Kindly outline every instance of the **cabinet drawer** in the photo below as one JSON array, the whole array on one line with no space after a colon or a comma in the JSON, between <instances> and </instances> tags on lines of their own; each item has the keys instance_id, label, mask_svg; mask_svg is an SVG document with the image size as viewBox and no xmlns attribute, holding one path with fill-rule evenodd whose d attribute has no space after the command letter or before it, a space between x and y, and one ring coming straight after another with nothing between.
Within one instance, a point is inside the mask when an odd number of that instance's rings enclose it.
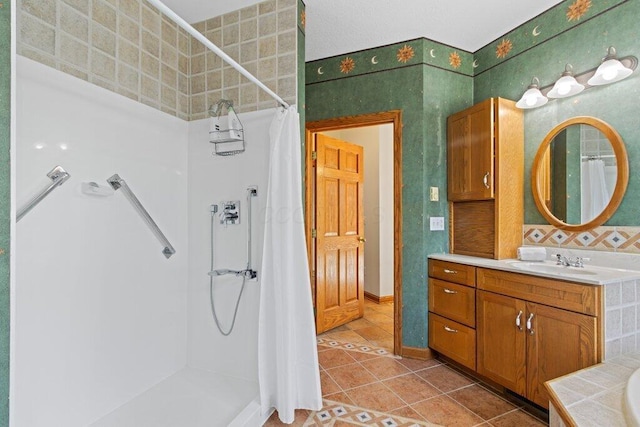
<instances>
[{"instance_id":1,"label":"cabinet drawer","mask_svg":"<svg viewBox=\"0 0 640 427\"><path fill-rule=\"evenodd\" d=\"M476 331L473 329L459 323L444 318L433 313L429 313L429 344L430 348L455 361L473 370L476 370Z\"/></svg>"},{"instance_id":2,"label":"cabinet drawer","mask_svg":"<svg viewBox=\"0 0 640 427\"><path fill-rule=\"evenodd\" d=\"M580 284L534 276L488 269L478 268L477 273L478 288L521 299L594 316L599 316L601 312L602 287Z\"/></svg>"},{"instance_id":3,"label":"cabinet drawer","mask_svg":"<svg viewBox=\"0 0 640 427\"><path fill-rule=\"evenodd\" d=\"M429 261L429 276L439 279L470 286L475 286L476 282L476 267L450 262L431 259Z\"/></svg>"},{"instance_id":4,"label":"cabinet drawer","mask_svg":"<svg viewBox=\"0 0 640 427\"><path fill-rule=\"evenodd\" d=\"M429 311L464 324L471 327L475 327L475 288L456 284L436 279L429 278Z\"/></svg>"}]
</instances>

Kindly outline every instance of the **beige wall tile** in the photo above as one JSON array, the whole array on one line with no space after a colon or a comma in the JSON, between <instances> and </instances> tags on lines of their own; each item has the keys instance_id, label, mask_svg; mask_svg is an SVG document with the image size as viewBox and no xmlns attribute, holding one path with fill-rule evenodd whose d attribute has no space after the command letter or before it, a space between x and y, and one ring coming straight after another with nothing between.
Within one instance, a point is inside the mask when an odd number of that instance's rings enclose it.
<instances>
[{"instance_id":1,"label":"beige wall tile","mask_svg":"<svg viewBox=\"0 0 640 427\"><path fill-rule=\"evenodd\" d=\"M239 43L240 38L239 33L240 29L238 23L233 25L225 25L223 28L223 42L222 46L225 47Z\"/></svg>"},{"instance_id":2,"label":"beige wall tile","mask_svg":"<svg viewBox=\"0 0 640 427\"><path fill-rule=\"evenodd\" d=\"M138 24L123 14L118 15L118 34L131 42L136 45L139 45L140 37L140 28Z\"/></svg>"},{"instance_id":3,"label":"beige wall tile","mask_svg":"<svg viewBox=\"0 0 640 427\"><path fill-rule=\"evenodd\" d=\"M159 60L146 52L141 52L141 68L143 73L145 73L151 77L159 80L160 72L160 64Z\"/></svg>"},{"instance_id":4,"label":"beige wall tile","mask_svg":"<svg viewBox=\"0 0 640 427\"><path fill-rule=\"evenodd\" d=\"M160 15L156 12L147 7L143 6L141 10L141 17L142 27L147 30L156 35L160 34L161 30L161 20Z\"/></svg>"},{"instance_id":5,"label":"beige wall tile","mask_svg":"<svg viewBox=\"0 0 640 427\"><path fill-rule=\"evenodd\" d=\"M190 36L186 34L181 31L179 31L178 38L178 49L180 53L186 56L190 56Z\"/></svg>"},{"instance_id":6,"label":"beige wall tile","mask_svg":"<svg viewBox=\"0 0 640 427\"><path fill-rule=\"evenodd\" d=\"M222 59L217 55L211 52L207 52L206 55L206 70L209 71L217 70L221 70L224 63Z\"/></svg>"},{"instance_id":7,"label":"beige wall tile","mask_svg":"<svg viewBox=\"0 0 640 427\"><path fill-rule=\"evenodd\" d=\"M276 55L277 51L277 36L270 36L268 37L263 37L258 40L259 54L259 58L264 58Z\"/></svg>"},{"instance_id":8,"label":"beige wall tile","mask_svg":"<svg viewBox=\"0 0 640 427\"><path fill-rule=\"evenodd\" d=\"M93 0L92 7L92 20L102 25L108 29L114 32L117 30L117 23L116 12L114 8L103 0Z\"/></svg>"},{"instance_id":9,"label":"beige wall tile","mask_svg":"<svg viewBox=\"0 0 640 427\"><path fill-rule=\"evenodd\" d=\"M24 12L20 14L20 42L48 54L55 55L55 42L56 36L54 28L47 25L42 21L33 17L29 14Z\"/></svg>"},{"instance_id":10,"label":"beige wall tile","mask_svg":"<svg viewBox=\"0 0 640 427\"><path fill-rule=\"evenodd\" d=\"M176 88L177 86L177 74L176 70L170 67L165 64L161 64L161 79L162 83L171 87Z\"/></svg>"},{"instance_id":11,"label":"beige wall tile","mask_svg":"<svg viewBox=\"0 0 640 427\"><path fill-rule=\"evenodd\" d=\"M297 8L293 7L288 9L279 11L278 14L278 25L277 23L278 32L288 31L294 29L292 30L297 30Z\"/></svg>"},{"instance_id":12,"label":"beige wall tile","mask_svg":"<svg viewBox=\"0 0 640 427\"><path fill-rule=\"evenodd\" d=\"M157 101L159 100L160 89L160 85L159 81L151 78L145 75L141 75L141 95L146 98Z\"/></svg>"},{"instance_id":13,"label":"beige wall tile","mask_svg":"<svg viewBox=\"0 0 640 427\"><path fill-rule=\"evenodd\" d=\"M243 64L257 60L258 54L257 42L255 40L241 44L240 49L240 63Z\"/></svg>"},{"instance_id":14,"label":"beige wall tile","mask_svg":"<svg viewBox=\"0 0 640 427\"><path fill-rule=\"evenodd\" d=\"M207 86L207 91L211 91L218 90L222 89L222 72L223 71L220 70L216 71L207 73L207 81L206 88Z\"/></svg>"},{"instance_id":15,"label":"beige wall tile","mask_svg":"<svg viewBox=\"0 0 640 427\"><path fill-rule=\"evenodd\" d=\"M26 12L38 18L51 25L55 26L57 18L57 1L37 0L22 0L21 5L22 11Z\"/></svg>"},{"instance_id":16,"label":"beige wall tile","mask_svg":"<svg viewBox=\"0 0 640 427\"><path fill-rule=\"evenodd\" d=\"M291 75L295 75L296 71L296 64L297 58L295 54L287 54L289 55L279 56L278 59L277 73L279 77L284 76Z\"/></svg>"},{"instance_id":17,"label":"beige wall tile","mask_svg":"<svg viewBox=\"0 0 640 427\"><path fill-rule=\"evenodd\" d=\"M88 73L85 71L80 70L72 66L68 65L64 63L60 63L60 70L68 74L83 80L87 81L88 79Z\"/></svg>"},{"instance_id":18,"label":"beige wall tile","mask_svg":"<svg viewBox=\"0 0 640 427\"><path fill-rule=\"evenodd\" d=\"M89 11L89 0L63 0L63 3L67 4L74 8L80 12L86 15L88 15Z\"/></svg>"},{"instance_id":19,"label":"beige wall tile","mask_svg":"<svg viewBox=\"0 0 640 427\"><path fill-rule=\"evenodd\" d=\"M70 37L64 34L60 34L60 48L59 52L61 60L73 66L77 69L78 68L86 73L89 67L88 68L89 49L87 45L72 37Z\"/></svg>"},{"instance_id":20,"label":"beige wall tile","mask_svg":"<svg viewBox=\"0 0 640 427\"><path fill-rule=\"evenodd\" d=\"M116 56L116 35L112 32L105 28L101 26L94 26L92 30L91 41L92 46L111 56Z\"/></svg>"},{"instance_id":21,"label":"beige wall tile","mask_svg":"<svg viewBox=\"0 0 640 427\"><path fill-rule=\"evenodd\" d=\"M277 47L278 53L289 53L296 54L297 42L297 30L287 32L278 34L277 41L278 45Z\"/></svg>"},{"instance_id":22,"label":"beige wall tile","mask_svg":"<svg viewBox=\"0 0 640 427\"><path fill-rule=\"evenodd\" d=\"M101 79L98 77L91 75L89 77L89 82L90 82L107 90L114 92L116 92L116 88L112 81L113 80L107 80Z\"/></svg>"},{"instance_id":23,"label":"beige wall tile","mask_svg":"<svg viewBox=\"0 0 640 427\"><path fill-rule=\"evenodd\" d=\"M258 4L259 10L259 14L263 14L270 13L276 11L277 6L275 0L269 0Z\"/></svg>"},{"instance_id":24,"label":"beige wall tile","mask_svg":"<svg viewBox=\"0 0 640 427\"><path fill-rule=\"evenodd\" d=\"M198 94L194 95L191 95L191 114L201 114L205 113L206 109L206 101L205 103L206 98L204 94Z\"/></svg>"},{"instance_id":25,"label":"beige wall tile","mask_svg":"<svg viewBox=\"0 0 640 427\"><path fill-rule=\"evenodd\" d=\"M140 78L138 70L123 63L118 63L118 84L126 89L135 93L138 93L139 89L139 80Z\"/></svg>"},{"instance_id":26,"label":"beige wall tile","mask_svg":"<svg viewBox=\"0 0 640 427\"><path fill-rule=\"evenodd\" d=\"M87 16L79 12L75 9L69 6L62 4L60 8L60 29L86 43L88 42L88 34L89 22Z\"/></svg>"},{"instance_id":27,"label":"beige wall tile","mask_svg":"<svg viewBox=\"0 0 640 427\"><path fill-rule=\"evenodd\" d=\"M217 16L204 21L204 27L205 27L204 31L208 32L213 30L220 29L222 26L222 18L221 16Z\"/></svg>"},{"instance_id":28,"label":"beige wall tile","mask_svg":"<svg viewBox=\"0 0 640 427\"><path fill-rule=\"evenodd\" d=\"M297 2L297 0L277 0L277 6L279 9L283 9L296 6Z\"/></svg>"},{"instance_id":29,"label":"beige wall tile","mask_svg":"<svg viewBox=\"0 0 640 427\"><path fill-rule=\"evenodd\" d=\"M175 89L165 85L162 85L161 92L161 101L162 105L176 111L177 103L177 93Z\"/></svg>"},{"instance_id":30,"label":"beige wall tile","mask_svg":"<svg viewBox=\"0 0 640 427\"><path fill-rule=\"evenodd\" d=\"M290 101L294 98L296 93L296 80L295 76L290 76L292 77L287 77L278 79L278 81L276 93L281 97L286 100Z\"/></svg>"},{"instance_id":31,"label":"beige wall tile","mask_svg":"<svg viewBox=\"0 0 640 427\"><path fill-rule=\"evenodd\" d=\"M143 29L142 34L142 49L148 53L154 56L159 58L160 52L160 41L158 37L147 31Z\"/></svg>"},{"instance_id":32,"label":"beige wall tile","mask_svg":"<svg viewBox=\"0 0 640 427\"><path fill-rule=\"evenodd\" d=\"M277 29L277 16L274 12L273 14L264 15L260 15L258 19L258 36L262 38L276 33Z\"/></svg>"},{"instance_id":33,"label":"beige wall tile","mask_svg":"<svg viewBox=\"0 0 640 427\"><path fill-rule=\"evenodd\" d=\"M163 20L162 22L161 31L162 40L170 45L175 47L177 44L177 29L172 25Z\"/></svg>"},{"instance_id":34,"label":"beige wall tile","mask_svg":"<svg viewBox=\"0 0 640 427\"><path fill-rule=\"evenodd\" d=\"M215 30L208 31L205 33L205 37L218 47L222 47L223 43L223 30L221 29L217 29Z\"/></svg>"},{"instance_id":35,"label":"beige wall tile","mask_svg":"<svg viewBox=\"0 0 640 427\"><path fill-rule=\"evenodd\" d=\"M272 58L260 59L258 62L258 68L257 77L261 80L271 80L275 78L277 74L276 72L277 68L277 58L271 57Z\"/></svg>"},{"instance_id":36,"label":"beige wall tile","mask_svg":"<svg viewBox=\"0 0 640 427\"><path fill-rule=\"evenodd\" d=\"M253 83L245 84L240 86L240 105L243 106L257 104L258 96L258 92L259 88Z\"/></svg>"},{"instance_id":37,"label":"beige wall tile","mask_svg":"<svg viewBox=\"0 0 640 427\"><path fill-rule=\"evenodd\" d=\"M166 64L175 70L177 70L178 66L178 57L177 50L173 44L173 46L166 43L162 42L161 53L161 58L162 62Z\"/></svg>"},{"instance_id":38,"label":"beige wall tile","mask_svg":"<svg viewBox=\"0 0 640 427\"><path fill-rule=\"evenodd\" d=\"M141 5L140 1L132 0L123 0L119 2L119 9L126 15L132 19L136 22L140 22L140 9Z\"/></svg>"},{"instance_id":39,"label":"beige wall tile","mask_svg":"<svg viewBox=\"0 0 640 427\"><path fill-rule=\"evenodd\" d=\"M179 73L178 76L178 91L182 94L186 95L190 95L190 88L189 86L190 78L183 74Z\"/></svg>"},{"instance_id":40,"label":"beige wall tile","mask_svg":"<svg viewBox=\"0 0 640 427\"><path fill-rule=\"evenodd\" d=\"M119 38L118 41L118 54L117 52L118 59L131 66L137 69L140 67L140 52L138 47L130 43L123 38Z\"/></svg>"},{"instance_id":41,"label":"beige wall tile","mask_svg":"<svg viewBox=\"0 0 640 427\"><path fill-rule=\"evenodd\" d=\"M237 87L240 83L240 76L239 72L232 68L228 67L224 67L222 75L223 75L223 89L226 88Z\"/></svg>"},{"instance_id":42,"label":"beige wall tile","mask_svg":"<svg viewBox=\"0 0 640 427\"><path fill-rule=\"evenodd\" d=\"M246 21L242 21L240 24L240 42L245 42L251 40L257 39L257 19L251 19Z\"/></svg>"},{"instance_id":43,"label":"beige wall tile","mask_svg":"<svg viewBox=\"0 0 640 427\"><path fill-rule=\"evenodd\" d=\"M109 82L115 82L115 59L111 58L100 51L96 49L91 49L91 68L90 70L92 74L101 78Z\"/></svg>"},{"instance_id":44,"label":"beige wall tile","mask_svg":"<svg viewBox=\"0 0 640 427\"><path fill-rule=\"evenodd\" d=\"M178 57L178 68L179 72L185 74L189 74L189 59L187 56L180 54Z\"/></svg>"},{"instance_id":45,"label":"beige wall tile","mask_svg":"<svg viewBox=\"0 0 640 427\"><path fill-rule=\"evenodd\" d=\"M240 10L240 20L245 20L249 19L254 18L257 16L258 12L258 7L257 5L253 5L247 7Z\"/></svg>"},{"instance_id":46,"label":"beige wall tile","mask_svg":"<svg viewBox=\"0 0 640 427\"><path fill-rule=\"evenodd\" d=\"M240 15L239 11L233 11L222 16L222 25L225 26L239 22L240 16Z\"/></svg>"},{"instance_id":47,"label":"beige wall tile","mask_svg":"<svg viewBox=\"0 0 640 427\"><path fill-rule=\"evenodd\" d=\"M25 45L20 45L18 48L18 54L53 68L56 68L56 58L53 56L31 48Z\"/></svg>"},{"instance_id":48,"label":"beige wall tile","mask_svg":"<svg viewBox=\"0 0 640 427\"><path fill-rule=\"evenodd\" d=\"M199 41L192 37L190 37L190 42L191 40L190 47L191 55L195 55L202 54L205 52L205 48L203 44Z\"/></svg>"},{"instance_id":49,"label":"beige wall tile","mask_svg":"<svg viewBox=\"0 0 640 427\"><path fill-rule=\"evenodd\" d=\"M201 55L192 56L191 61L191 71L192 75L199 74L205 72L206 65L205 58L206 58L204 54L199 54Z\"/></svg>"},{"instance_id":50,"label":"beige wall tile","mask_svg":"<svg viewBox=\"0 0 640 427\"><path fill-rule=\"evenodd\" d=\"M191 94L193 95L205 92L206 90L206 81L204 73L199 75L190 77L191 87Z\"/></svg>"}]
</instances>

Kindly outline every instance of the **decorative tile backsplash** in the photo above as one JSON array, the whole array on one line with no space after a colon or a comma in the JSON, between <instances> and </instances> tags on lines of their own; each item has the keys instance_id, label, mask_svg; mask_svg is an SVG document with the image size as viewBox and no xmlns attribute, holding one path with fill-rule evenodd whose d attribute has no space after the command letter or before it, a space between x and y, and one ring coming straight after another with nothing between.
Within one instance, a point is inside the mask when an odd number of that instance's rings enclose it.
<instances>
[{"instance_id":1,"label":"decorative tile backsplash","mask_svg":"<svg viewBox=\"0 0 640 427\"><path fill-rule=\"evenodd\" d=\"M205 118L208 106L223 97L233 100L238 111L252 111L276 106L274 101L254 84L248 81L201 44L144 0L18 0L18 53L24 56L186 120ZM297 0L268 0L252 6L195 24L196 28L288 102L296 103L297 43Z\"/></svg>"},{"instance_id":2,"label":"decorative tile backsplash","mask_svg":"<svg viewBox=\"0 0 640 427\"><path fill-rule=\"evenodd\" d=\"M640 227L619 227L603 226L582 232L573 232L562 230L550 225L537 225L525 224L523 227L523 243L526 245L549 246L555 246L561 248L583 249L601 251L619 252L628 253L640 253Z\"/></svg>"}]
</instances>

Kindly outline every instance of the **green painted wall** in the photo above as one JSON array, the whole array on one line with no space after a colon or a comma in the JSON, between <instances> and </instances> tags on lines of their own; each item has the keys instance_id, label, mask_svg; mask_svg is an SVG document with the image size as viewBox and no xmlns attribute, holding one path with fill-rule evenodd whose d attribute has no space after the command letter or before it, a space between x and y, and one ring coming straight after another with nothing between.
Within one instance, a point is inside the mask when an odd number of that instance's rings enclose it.
<instances>
[{"instance_id":1,"label":"green painted wall","mask_svg":"<svg viewBox=\"0 0 640 427\"><path fill-rule=\"evenodd\" d=\"M592 9L585 17L565 31L555 9L551 13L542 15L534 22L526 24L529 30L536 24L541 32L546 28L564 32L537 44L484 71L480 71L474 78L474 100L479 101L490 96L499 96L517 100L526 89L533 76L539 77L542 87L550 85L559 77L566 63L571 63L576 74L597 67L610 46L614 46L620 57L629 55L640 56L640 0L594 2ZM584 115L598 117L613 126L619 133L625 142L629 158L630 174L628 189L621 205L615 214L606 224L610 226L640 226L640 217L637 213L640 199L640 175L636 170L640 162L640 70L636 70L629 78L611 85L591 88L573 97L548 102L544 107L525 111L525 224L545 224L546 222L537 211L531 195L530 179L531 167L538 146L545 136L554 126L571 117ZM476 54L477 58L493 50L488 46ZM564 11L570 2L562 2L559 7L560 12ZM604 4L611 9L604 9Z\"/></svg>"},{"instance_id":2,"label":"green painted wall","mask_svg":"<svg viewBox=\"0 0 640 427\"><path fill-rule=\"evenodd\" d=\"M10 325L9 258L10 232L10 96L11 70L11 17L10 2L0 2L0 426L9 426L9 353Z\"/></svg>"},{"instance_id":3,"label":"green painted wall","mask_svg":"<svg viewBox=\"0 0 640 427\"><path fill-rule=\"evenodd\" d=\"M472 99L472 78L468 75L429 64L434 43L426 40L415 40L406 43L414 47L416 55L404 65L397 60L396 53L404 44L360 52L349 56L356 62L352 74L339 72L339 64L344 56L307 63L307 84L306 89L307 121L401 109L403 122L402 173L403 184L402 253L403 346L427 347L427 254L448 251L448 231L429 232L429 216L447 216L446 187L446 119L448 115L469 105ZM438 186L442 195L439 202L428 201L429 186ZM318 67L323 67L322 74L318 74ZM471 60L466 62L470 71ZM442 51L450 48L439 46Z\"/></svg>"}]
</instances>

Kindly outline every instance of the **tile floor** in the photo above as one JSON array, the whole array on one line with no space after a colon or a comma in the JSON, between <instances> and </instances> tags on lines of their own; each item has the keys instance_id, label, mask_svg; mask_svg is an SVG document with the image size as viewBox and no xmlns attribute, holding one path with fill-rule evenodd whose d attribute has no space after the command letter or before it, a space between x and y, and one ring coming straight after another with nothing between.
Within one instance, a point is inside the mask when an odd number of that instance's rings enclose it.
<instances>
[{"instance_id":1,"label":"tile floor","mask_svg":"<svg viewBox=\"0 0 640 427\"><path fill-rule=\"evenodd\" d=\"M371 346L380 347L384 348L393 354L394 340L394 315L393 311L394 307L393 302L378 304L369 300L365 299L364 317L342 326L338 327L319 335L320 338L331 339L343 342L358 343L366 343Z\"/></svg>"},{"instance_id":2,"label":"tile floor","mask_svg":"<svg viewBox=\"0 0 640 427\"><path fill-rule=\"evenodd\" d=\"M390 347L377 346L373 343L389 343L383 339L366 339L365 335L373 337L367 330L363 335L361 331L375 326L369 325L360 329L357 325L346 326L340 331L333 330L318 336L318 353L324 405L320 411L297 411L294 426L469 426L496 427L523 426L540 427L548 424L526 413L522 406L504 399L473 379L460 373L448 365L437 360L422 361L394 356L392 352L393 340ZM365 311L365 318L354 322L366 325L364 321L372 323L366 314L383 314L390 309L384 306L374 307L368 304ZM264 426L282 426L275 413Z\"/></svg>"}]
</instances>

